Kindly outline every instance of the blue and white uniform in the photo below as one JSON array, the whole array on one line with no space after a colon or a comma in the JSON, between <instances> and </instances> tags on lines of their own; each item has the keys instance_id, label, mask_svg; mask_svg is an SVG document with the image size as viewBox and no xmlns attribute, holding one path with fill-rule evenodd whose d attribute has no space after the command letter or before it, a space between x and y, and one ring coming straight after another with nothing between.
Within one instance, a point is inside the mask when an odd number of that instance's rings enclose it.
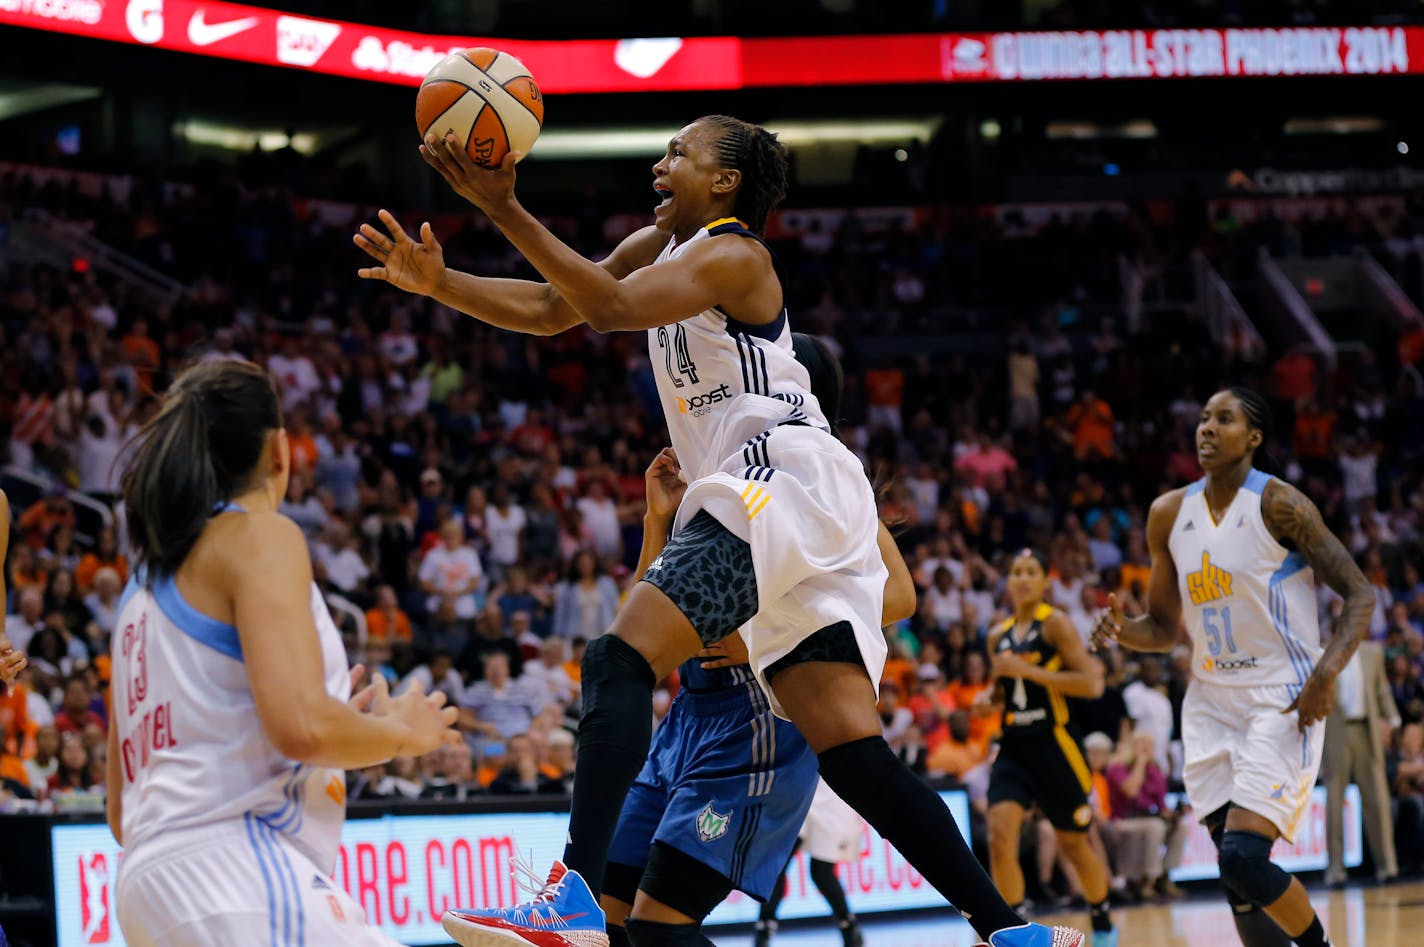
<instances>
[{"instance_id":1,"label":"blue and white uniform","mask_svg":"<svg viewBox=\"0 0 1424 947\"><path fill-rule=\"evenodd\" d=\"M795 357L786 311L768 325L746 325L713 308L677 323L648 330L649 351L673 446L689 486L676 516L674 535L704 509L750 546L757 584L759 612L742 628L753 670L778 715L781 710L764 678L767 669L813 633L839 622L849 622L868 673L867 687L873 698L888 651L880 625L887 572L877 545L878 523L874 493L858 458L835 438L810 387L809 373ZM699 240L727 234L759 239L738 220L716 220L682 243L670 242L656 262L675 258Z\"/></svg>"},{"instance_id":2,"label":"blue and white uniform","mask_svg":"<svg viewBox=\"0 0 1424 947\"><path fill-rule=\"evenodd\" d=\"M818 779L818 759L793 725L774 716L747 666L704 671L695 658L678 669L682 688L654 737L648 759L626 799L609 854L610 863L645 867L653 841L664 843L723 874L739 890L765 901L790 853L809 810Z\"/></svg>"},{"instance_id":3,"label":"blue and white uniform","mask_svg":"<svg viewBox=\"0 0 1424 947\"><path fill-rule=\"evenodd\" d=\"M1253 469L1218 522L1207 506L1204 479L1187 488L1169 538L1169 548L1176 567L1184 621L1193 646L1193 677L1183 705L1184 781L1193 808L1204 817L1229 802L1267 817L1292 841L1319 771L1324 734L1323 722L1299 732L1297 715L1282 713L1298 695L1322 653L1312 571L1299 553L1286 549L1271 535L1262 515L1262 496L1272 477Z\"/></svg>"},{"instance_id":4,"label":"blue and white uniform","mask_svg":"<svg viewBox=\"0 0 1424 947\"><path fill-rule=\"evenodd\" d=\"M344 771L297 763L278 752L262 731L236 628L200 613L185 600L172 576L147 585L135 575L122 597L112 647L112 718L119 744L124 852L116 887L118 920L128 944L390 945L395 942L364 926L364 913L332 878L345 817ZM350 698L350 681L342 640L314 583L309 606L321 647L326 691L341 701Z\"/></svg>"}]
</instances>

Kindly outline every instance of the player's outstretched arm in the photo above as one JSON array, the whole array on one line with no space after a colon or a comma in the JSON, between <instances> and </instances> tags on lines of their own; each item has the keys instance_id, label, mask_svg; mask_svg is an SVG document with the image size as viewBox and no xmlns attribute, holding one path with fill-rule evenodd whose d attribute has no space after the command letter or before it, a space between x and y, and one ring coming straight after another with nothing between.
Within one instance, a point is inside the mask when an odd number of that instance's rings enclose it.
<instances>
[{"instance_id":1,"label":"player's outstretched arm","mask_svg":"<svg viewBox=\"0 0 1424 947\"><path fill-rule=\"evenodd\" d=\"M360 768L385 761L397 755L419 755L461 738L452 728L458 709L446 706L443 692L426 695L418 686L389 701L384 713L367 714L329 695L325 687L321 651L311 611L311 567L306 542L296 524L280 515L255 513L245 517L224 558L236 624L257 713L265 734L280 753L299 762L345 769Z\"/></svg>"},{"instance_id":2,"label":"player's outstretched arm","mask_svg":"<svg viewBox=\"0 0 1424 947\"><path fill-rule=\"evenodd\" d=\"M1150 558L1150 571L1148 587L1148 609L1145 614L1129 618L1124 616L1114 594L1109 597L1109 607L1096 618L1092 634L1094 647L1114 642L1132 650L1148 652L1165 652L1171 649L1179 638L1182 610L1175 563L1172 558L1168 542L1184 493L1180 488L1160 496L1150 507L1147 525L1147 535Z\"/></svg>"},{"instance_id":3,"label":"player's outstretched arm","mask_svg":"<svg viewBox=\"0 0 1424 947\"><path fill-rule=\"evenodd\" d=\"M1312 569L1344 600L1325 651L1299 695L1288 710L1298 710L1301 730L1327 717L1333 704L1334 682L1368 632L1370 618L1376 603L1370 584L1347 549L1325 524L1315 504L1295 487L1279 480L1271 480L1262 496L1263 520L1274 537L1284 546L1298 551Z\"/></svg>"},{"instance_id":4,"label":"player's outstretched arm","mask_svg":"<svg viewBox=\"0 0 1424 947\"><path fill-rule=\"evenodd\" d=\"M352 241L378 265L358 269L357 274L361 279L380 280L413 294L429 296L442 304L494 326L533 335L555 335L585 321L551 284L526 280L481 277L446 267L442 247L428 222L421 224L419 240L413 239L391 213L383 209L377 214L384 229L363 223ZM619 279L654 260L668 238L650 226L627 237L606 260L593 264Z\"/></svg>"},{"instance_id":5,"label":"player's outstretched arm","mask_svg":"<svg viewBox=\"0 0 1424 947\"><path fill-rule=\"evenodd\" d=\"M769 254L757 242L734 237L701 241L677 257L655 267L647 266L621 278L570 249L520 205L514 194L516 152L509 154L499 169L477 168L466 152L450 136L444 139L427 138L421 154L459 193L477 205L521 253L594 330L601 332L647 329L671 324L718 305L736 315L774 273ZM776 311L767 311L766 322L775 317ZM765 307L746 307L758 312Z\"/></svg>"}]
</instances>

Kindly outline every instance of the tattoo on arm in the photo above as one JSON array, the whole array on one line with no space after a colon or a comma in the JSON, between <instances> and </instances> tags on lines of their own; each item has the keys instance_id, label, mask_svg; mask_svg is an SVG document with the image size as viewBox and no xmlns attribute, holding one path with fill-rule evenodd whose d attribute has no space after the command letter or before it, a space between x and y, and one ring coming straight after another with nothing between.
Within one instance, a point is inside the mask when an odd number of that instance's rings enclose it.
<instances>
[{"instance_id":1,"label":"tattoo on arm","mask_svg":"<svg viewBox=\"0 0 1424 947\"><path fill-rule=\"evenodd\" d=\"M1263 518L1269 530L1282 543L1297 550L1311 567L1344 601L1340 614L1335 620L1333 633L1320 663L1333 673L1338 673L1350 659L1358 644L1367 634L1371 615L1375 606L1375 597L1368 581L1346 547L1326 526L1317 507L1295 487L1277 482L1268 487L1263 498Z\"/></svg>"}]
</instances>

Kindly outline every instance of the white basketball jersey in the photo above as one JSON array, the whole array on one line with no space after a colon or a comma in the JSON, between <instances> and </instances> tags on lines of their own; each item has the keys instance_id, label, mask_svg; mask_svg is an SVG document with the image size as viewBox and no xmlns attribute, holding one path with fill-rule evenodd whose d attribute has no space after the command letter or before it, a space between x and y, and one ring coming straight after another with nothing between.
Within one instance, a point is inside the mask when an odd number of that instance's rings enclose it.
<instances>
[{"instance_id":1,"label":"white basketball jersey","mask_svg":"<svg viewBox=\"0 0 1424 947\"><path fill-rule=\"evenodd\" d=\"M783 422L796 421L824 429L829 427L810 388L809 374L794 354L786 310L770 324L749 326L713 308L673 324L648 330L649 353L673 447L689 482L712 474L732 453L743 450L748 440ZM698 240L727 233L758 240L739 220L728 218L710 223L683 243L669 242L654 264L678 257Z\"/></svg>"},{"instance_id":2,"label":"white basketball jersey","mask_svg":"<svg viewBox=\"0 0 1424 947\"><path fill-rule=\"evenodd\" d=\"M1176 566L1185 624L1192 641L1194 672L1200 680L1223 685L1246 686L1285 685L1297 688L1304 684L1321 653L1313 574L1302 555L1285 549L1269 532L1261 512L1263 491L1272 478L1253 469L1218 522L1213 518L1205 498L1205 479L1194 483L1186 491L1169 538L1169 548Z\"/></svg>"},{"instance_id":3,"label":"white basketball jersey","mask_svg":"<svg viewBox=\"0 0 1424 947\"><path fill-rule=\"evenodd\" d=\"M325 872L333 870L346 810L343 771L300 764L279 754L261 728L236 628L200 613L186 602L170 576L146 587L132 578L122 600L112 644L112 718L118 729L124 843L129 852L164 833L256 819L283 835ZM321 647L326 691L344 702L351 694L343 644L317 587L312 584L310 605Z\"/></svg>"}]
</instances>

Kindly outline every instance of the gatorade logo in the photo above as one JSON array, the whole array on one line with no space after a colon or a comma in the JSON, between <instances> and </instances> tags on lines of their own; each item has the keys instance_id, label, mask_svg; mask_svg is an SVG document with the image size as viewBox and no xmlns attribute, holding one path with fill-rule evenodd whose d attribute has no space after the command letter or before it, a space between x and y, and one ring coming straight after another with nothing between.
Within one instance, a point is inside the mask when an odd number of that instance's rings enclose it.
<instances>
[{"instance_id":1,"label":"gatorade logo","mask_svg":"<svg viewBox=\"0 0 1424 947\"><path fill-rule=\"evenodd\" d=\"M732 399L732 393L728 385L724 383L717 388L705 394L687 398L677 397L677 405L680 413L696 417L700 417L709 413L714 405Z\"/></svg>"},{"instance_id":2,"label":"gatorade logo","mask_svg":"<svg viewBox=\"0 0 1424 947\"><path fill-rule=\"evenodd\" d=\"M1200 570L1189 574L1187 578L1187 586L1192 603L1199 606L1232 595L1233 575L1211 562L1209 552L1203 550Z\"/></svg>"}]
</instances>

